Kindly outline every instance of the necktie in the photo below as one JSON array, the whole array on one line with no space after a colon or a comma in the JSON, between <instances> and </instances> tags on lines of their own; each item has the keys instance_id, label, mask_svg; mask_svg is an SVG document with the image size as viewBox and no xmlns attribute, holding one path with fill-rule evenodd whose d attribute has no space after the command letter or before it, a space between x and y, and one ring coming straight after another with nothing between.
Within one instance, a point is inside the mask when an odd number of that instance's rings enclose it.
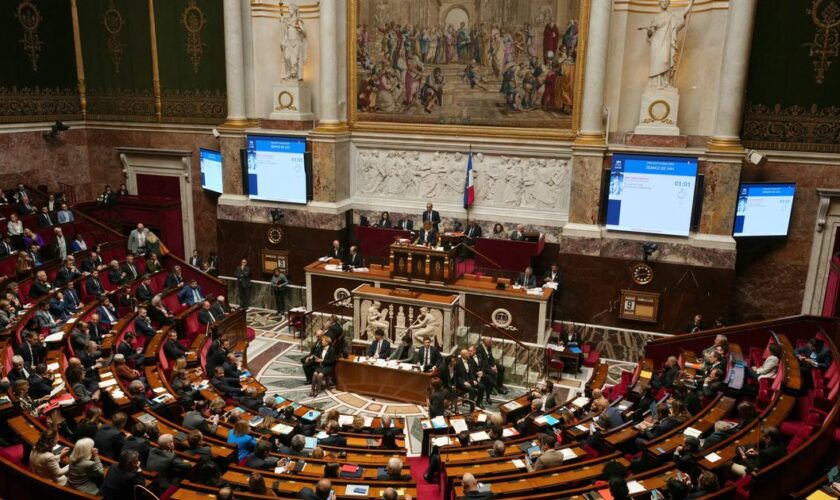
<instances>
[{"instance_id":1,"label":"necktie","mask_svg":"<svg viewBox=\"0 0 840 500\"><path fill-rule=\"evenodd\" d=\"M111 313L111 312L107 307L103 307L103 308L110 323L114 322L114 317Z\"/></svg>"},{"instance_id":2,"label":"necktie","mask_svg":"<svg viewBox=\"0 0 840 500\"><path fill-rule=\"evenodd\" d=\"M381 341L377 341L377 346L375 352L375 357L379 357L381 346Z\"/></svg>"},{"instance_id":3,"label":"necktie","mask_svg":"<svg viewBox=\"0 0 840 500\"><path fill-rule=\"evenodd\" d=\"M131 272L133 278L137 276L135 268L132 264L129 264L129 268Z\"/></svg>"},{"instance_id":4,"label":"necktie","mask_svg":"<svg viewBox=\"0 0 840 500\"><path fill-rule=\"evenodd\" d=\"M208 312L208 313L210 317L211 321L211 322L215 322L215 319L212 313L212 311L211 313L209 309Z\"/></svg>"},{"instance_id":5,"label":"necktie","mask_svg":"<svg viewBox=\"0 0 840 500\"><path fill-rule=\"evenodd\" d=\"M47 224L48 225L52 225L52 222L50 216L47 214L46 213L45 217Z\"/></svg>"},{"instance_id":6,"label":"necktie","mask_svg":"<svg viewBox=\"0 0 840 500\"><path fill-rule=\"evenodd\" d=\"M425 366L429 365L430 351L429 353L430 349L428 348L425 349L424 364Z\"/></svg>"}]
</instances>

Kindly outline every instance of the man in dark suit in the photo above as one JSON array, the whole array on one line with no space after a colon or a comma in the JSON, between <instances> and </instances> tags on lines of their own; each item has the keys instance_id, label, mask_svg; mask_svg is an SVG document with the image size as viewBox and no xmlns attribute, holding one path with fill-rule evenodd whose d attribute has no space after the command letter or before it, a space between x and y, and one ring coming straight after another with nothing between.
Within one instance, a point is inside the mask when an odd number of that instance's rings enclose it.
<instances>
[{"instance_id":1,"label":"man in dark suit","mask_svg":"<svg viewBox=\"0 0 840 500\"><path fill-rule=\"evenodd\" d=\"M347 445L347 441L345 437L338 434L338 425L336 421L331 421L326 426L324 430L329 436L325 438L319 439L319 445L333 446L340 447L344 447Z\"/></svg>"},{"instance_id":2,"label":"man in dark suit","mask_svg":"<svg viewBox=\"0 0 840 500\"><path fill-rule=\"evenodd\" d=\"M91 272L95 270L100 270L104 266L104 262L101 256L99 256L95 251L91 251L86 259L83 259L81 267L84 272Z\"/></svg>"},{"instance_id":3,"label":"man in dark suit","mask_svg":"<svg viewBox=\"0 0 840 500\"><path fill-rule=\"evenodd\" d=\"M235 353L229 352L226 357L225 361L222 365L223 372L225 377L234 378L238 380L242 374L242 372L239 368L239 361Z\"/></svg>"},{"instance_id":4,"label":"man in dark suit","mask_svg":"<svg viewBox=\"0 0 840 500\"><path fill-rule=\"evenodd\" d=\"M787 454L787 449L782 440L780 431L775 427L766 427L761 430L761 434L757 449L752 447L745 449L739 448L739 457L735 460L742 463L733 464L731 467L732 472L737 476L742 477L747 473L761 470L779 460Z\"/></svg>"},{"instance_id":5,"label":"man in dark suit","mask_svg":"<svg viewBox=\"0 0 840 500\"><path fill-rule=\"evenodd\" d=\"M515 284L521 286L525 288L534 288L537 286L537 282L536 277L533 273L533 269L529 266L525 270L525 272L520 274L516 279Z\"/></svg>"},{"instance_id":6,"label":"man in dark suit","mask_svg":"<svg viewBox=\"0 0 840 500\"><path fill-rule=\"evenodd\" d=\"M366 352L367 356L372 358L385 359L389 356L391 349L389 341L384 338L384 332L381 330L376 330L374 333L375 340L371 343Z\"/></svg>"},{"instance_id":7,"label":"man in dark suit","mask_svg":"<svg viewBox=\"0 0 840 500\"><path fill-rule=\"evenodd\" d=\"M135 280L139 277L139 273L136 266L134 262L134 257L131 253L126 256L125 262L121 269L125 282L131 282Z\"/></svg>"},{"instance_id":8,"label":"man in dark suit","mask_svg":"<svg viewBox=\"0 0 840 500\"><path fill-rule=\"evenodd\" d=\"M123 355L126 360L133 360L136 368L142 368L145 362L145 357L143 353L136 350L132 344L136 335L132 330L123 334L123 340L119 342L116 349L116 353Z\"/></svg>"},{"instance_id":9,"label":"man in dark suit","mask_svg":"<svg viewBox=\"0 0 840 500\"><path fill-rule=\"evenodd\" d=\"M47 206L42 206L37 219L38 223L38 227L46 227L53 226L54 222L52 219Z\"/></svg>"},{"instance_id":10,"label":"man in dark suit","mask_svg":"<svg viewBox=\"0 0 840 500\"><path fill-rule=\"evenodd\" d=\"M20 199L17 209L18 214L22 216L26 216L31 215L37 213L37 209L31 205L28 197L23 196Z\"/></svg>"},{"instance_id":11,"label":"man in dark suit","mask_svg":"<svg viewBox=\"0 0 840 500\"><path fill-rule=\"evenodd\" d=\"M418 234L415 244L422 245L433 246L431 247L437 246L438 242L438 232L430 222L424 222L423 228Z\"/></svg>"},{"instance_id":12,"label":"man in dark suit","mask_svg":"<svg viewBox=\"0 0 840 500\"><path fill-rule=\"evenodd\" d=\"M253 452L246 461L245 466L249 468L260 470L274 470L279 460L277 457L271 457L271 445L264 441L258 441Z\"/></svg>"},{"instance_id":13,"label":"man in dark suit","mask_svg":"<svg viewBox=\"0 0 840 500\"><path fill-rule=\"evenodd\" d=\"M239 293L239 303L241 308L247 309L250 305L251 281L251 272L246 259L242 259L239 267L236 268L234 275L237 281L237 289Z\"/></svg>"},{"instance_id":14,"label":"man in dark suit","mask_svg":"<svg viewBox=\"0 0 840 500\"><path fill-rule=\"evenodd\" d=\"M46 355L46 349L40 342L39 333L30 331L25 334L25 340L18 349L18 353L23 359L25 368L30 372L34 372L36 365L44 360Z\"/></svg>"},{"instance_id":15,"label":"man in dark suit","mask_svg":"<svg viewBox=\"0 0 840 500\"><path fill-rule=\"evenodd\" d=\"M831 363L832 359L830 350L824 346L823 340L814 337L804 346L799 348L794 351L803 372L808 371L812 368L823 370L827 369ZM807 377L809 380L811 377Z\"/></svg>"},{"instance_id":16,"label":"man in dark suit","mask_svg":"<svg viewBox=\"0 0 840 500\"><path fill-rule=\"evenodd\" d=\"M35 400L42 398L50 394L52 390L52 379L49 374L45 363L41 362L36 365L35 372L29 376L28 381L30 385L29 392L30 397Z\"/></svg>"},{"instance_id":17,"label":"man in dark suit","mask_svg":"<svg viewBox=\"0 0 840 500\"><path fill-rule=\"evenodd\" d=\"M464 231L464 235L466 238L466 244L471 246L475 244L477 238L480 238L482 235L482 230L480 226L474 221L470 221Z\"/></svg>"},{"instance_id":18,"label":"man in dark suit","mask_svg":"<svg viewBox=\"0 0 840 500\"><path fill-rule=\"evenodd\" d=\"M19 203L24 198L29 198L29 193L26 189L24 183L18 183L16 188L12 192L12 197L14 201Z\"/></svg>"},{"instance_id":19,"label":"man in dark suit","mask_svg":"<svg viewBox=\"0 0 840 500\"><path fill-rule=\"evenodd\" d=\"M706 329L707 327L703 320L703 316L700 314L696 314L686 328L686 332L691 333L695 333Z\"/></svg>"},{"instance_id":20,"label":"man in dark suit","mask_svg":"<svg viewBox=\"0 0 840 500\"><path fill-rule=\"evenodd\" d=\"M224 317L231 312L231 308L227 305L225 297L222 295L218 295L212 303L210 310L214 317L218 320Z\"/></svg>"},{"instance_id":21,"label":"man in dark suit","mask_svg":"<svg viewBox=\"0 0 840 500\"><path fill-rule=\"evenodd\" d=\"M214 339L209 349L208 350L206 364L207 373L214 374L216 366L222 366L226 359L230 348L229 341L226 337L222 339Z\"/></svg>"},{"instance_id":22,"label":"man in dark suit","mask_svg":"<svg viewBox=\"0 0 840 500\"><path fill-rule=\"evenodd\" d=\"M210 325L216 322L218 318L216 316L211 309L210 303L207 299L202 302L202 308L198 312L198 320L200 324L205 325Z\"/></svg>"},{"instance_id":23,"label":"man in dark suit","mask_svg":"<svg viewBox=\"0 0 840 500\"><path fill-rule=\"evenodd\" d=\"M660 374L652 378L651 383L655 389L666 388L671 388L676 380L680 370L680 367L678 363L678 359L674 356L670 356L666 361L665 366Z\"/></svg>"},{"instance_id":24,"label":"man in dark suit","mask_svg":"<svg viewBox=\"0 0 840 500\"><path fill-rule=\"evenodd\" d=\"M552 263L550 271L546 272L543 278L543 284L552 283L556 283L559 288L562 283L562 275L559 269L558 264Z\"/></svg>"},{"instance_id":25,"label":"man in dark suit","mask_svg":"<svg viewBox=\"0 0 840 500\"><path fill-rule=\"evenodd\" d=\"M214 387L224 395L231 397L241 397L242 393L241 385L239 379L232 377L226 377L224 368L218 365L215 369L214 375L210 382Z\"/></svg>"},{"instance_id":26,"label":"man in dark suit","mask_svg":"<svg viewBox=\"0 0 840 500\"><path fill-rule=\"evenodd\" d=\"M299 493L297 498L303 500L327 500L331 497L332 487L330 479L320 479L314 489L307 487L303 488Z\"/></svg>"},{"instance_id":27,"label":"man in dark suit","mask_svg":"<svg viewBox=\"0 0 840 500\"><path fill-rule=\"evenodd\" d=\"M104 338L107 332L103 332L103 329L99 325L99 314L95 312L90 315L88 323L88 333L90 340L96 342L94 343L100 344Z\"/></svg>"},{"instance_id":28,"label":"man in dark suit","mask_svg":"<svg viewBox=\"0 0 840 500\"><path fill-rule=\"evenodd\" d=\"M75 259L71 256L67 256L64 261L64 264L58 269L55 283L57 286L65 284L81 276L81 273L75 265Z\"/></svg>"},{"instance_id":29,"label":"man in dark suit","mask_svg":"<svg viewBox=\"0 0 840 500\"><path fill-rule=\"evenodd\" d=\"M46 271L41 270L36 273L36 280L32 284L29 292L30 298L36 299L52 292L53 286L48 281Z\"/></svg>"},{"instance_id":30,"label":"man in dark suit","mask_svg":"<svg viewBox=\"0 0 840 500\"><path fill-rule=\"evenodd\" d=\"M184 285L184 279L182 275L181 266L177 265L173 267L172 271L168 274L164 284L165 288L172 288Z\"/></svg>"},{"instance_id":31,"label":"man in dark suit","mask_svg":"<svg viewBox=\"0 0 840 500\"><path fill-rule=\"evenodd\" d=\"M11 240L8 234L7 234L2 237L2 241L0 241L0 257L6 257L10 255L15 251L12 245Z\"/></svg>"},{"instance_id":32,"label":"man in dark suit","mask_svg":"<svg viewBox=\"0 0 840 500\"><path fill-rule=\"evenodd\" d=\"M144 275L142 281L135 291L135 295L137 299L140 303L145 303L151 301L154 295L154 293L151 287L151 277L148 275Z\"/></svg>"},{"instance_id":33,"label":"man in dark suit","mask_svg":"<svg viewBox=\"0 0 840 500\"><path fill-rule=\"evenodd\" d=\"M421 222L425 224L427 222L431 223L436 232L439 230L439 224L441 220L438 212L433 209L433 203L427 203L426 207L426 211L422 212Z\"/></svg>"},{"instance_id":34,"label":"man in dark suit","mask_svg":"<svg viewBox=\"0 0 840 500\"><path fill-rule=\"evenodd\" d=\"M76 324L76 325L71 332L70 336L71 343L75 351L80 351L84 349L91 340L89 333L89 327L87 322L81 321Z\"/></svg>"},{"instance_id":35,"label":"man in dark suit","mask_svg":"<svg viewBox=\"0 0 840 500\"><path fill-rule=\"evenodd\" d=\"M155 328L151 324L151 320L148 316L147 308L142 306L138 308L138 314L134 321L134 328L136 332L147 337L147 343L155 336L156 332ZM177 332L176 337L177 339Z\"/></svg>"},{"instance_id":36,"label":"man in dark suit","mask_svg":"<svg viewBox=\"0 0 840 500\"><path fill-rule=\"evenodd\" d=\"M12 369L8 371L7 377L9 380L10 384L14 384L18 380L27 380L34 372L30 365L26 364L22 356L18 354L12 357Z\"/></svg>"},{"instance_id":37,"label":"man in dark suit","mask_svg":"<svg viewBox=\"0 0 840 500\"><path fill-rule=\"evenodd\" d=\"M93 269L90 274L85 281L85 289L86 293L90 296L97 297L105 292L103 287L99 278L99 272L97 269Z\"/></svg>"},{"instance_id":38,"label":"man in dark suit","mask_svg":"<svg viewBox=\"0 0 840 500\"><path fill-rule=\"evenodd\" d=\"M358 248L355 246L351 246L349 253L346 258L345 264L349 265L350 267L357 268L361 268L365 267L365 263L362 255L358 252Z\"/></svg>"},{"instance_id":39,"label":"man in dark suit","mask_svg":"<svg viewBox=\"0 0 840 500\"><path fill-rule=\"evenodd\" d=\"M431 337L425 337L423 340L423 345L416 352L413 362L421 366L421 369L425 372L431 371L441 363L442 359L439 349L432 345Z\"/></svg>"},{"instance_id":40,"label":"man in dark suit","mask_svg":"<svg viewBox=\"0 0 840 500\"><path fill-rule=\"evenodd\" d=\"M396 229L400 229L408 231L412 231L413 229L413 221L409 219L401 219L403 220L399 220L397 224Z\"/></svg>"},{"instance_id":41,"label":"man in dark suit","mask_svg":"<svg viewBox=\"0 0 840 500\"><path fill-rule=\"evenodd\" d=\"M481 405L483 393L483 389L478 379L478 375L473 364L470 361L470 357L469 350L465 349L460 351L460 358L455 365L455 379L454 383L455 387L463 392L471 400L477 402Z\"/></svg>"},{"instance_id":42,"label":"man in dark suit","mask_svg":"<svg viewBox=\"0 0 840 500\"><path fill-rule=\"evenodd\" d=\"M346 258L346 254L345 250L341 246L339 240L333 240L332 245L327 254L328 258L341 260L343 262Z\"/></svg>"},{"instance_id":43,"label":"man in dark suit","mask_svg":"<svg viewBox=\"0 0 840 500\"><path fill-rule=\"evenodd\" d=\"M476 478L470 473L465 473L462 477L463 490L466 498L481 500L491 500L496 498L492 491L479 491L479 487Z\"/></svg>"},{"instance_id":44,"label":"man in dark suit","mask_svg":"<svg viewBox=\"0 0 840 500\"><path fill-rule=\"evenodd\" d=\"M192 255L189 260L189 264L194 267L199 268L201 268L203 261L198 251L199 250L193 250Z\"/></svg>"},{"instance_id":45,"label":"man in dark suit","mask_svg":"<svg viewBox=\"0 0 840 500\"><path fill-rule=\"evenodd\" d=\"M505 367L497 363L494 357L492 349L493 345L493 338L485 336L475 350L481 370L494 382L495 388L500 394L506 394L507 391L503 384L505 371Z\"/></svg>"},{"instance_id":46,"label":"man in dark suit","mask_svg":"<svg viewBox=\"0 0 840 500\"><path fill-rule=\"evenodd\" d=\"M168 334L168 338L163 347L165 356L171 361L186 356L189 351L178 342L178 333L173 329L171 329Z\"/></svg>"},{"instance_id":47,"label":"man in dark suit","mask_svg":"<svg viewBox=\"0 0 840 500\"><path fill-rule=\"evenodd\" d=\"M411 479L410 475L406 474L403 474L403 462L397 457L393 457L389 459L385 468L379 472L376 479L380 481L405 481Z\"/></svg>"},{"instance_id":48,"label":"man in dark suit","mask_svg":"<svg viewBox=\"0 0 840 500\"><path fill-rule=\"evenodd\" d=\"M106 424L99 428L94 438L95 447L101 455L114 459L118 457L123 447L125 440L122 429L127 420L126 413L118 412L113 415L110 425Z\"/></svg>"},{"instance_id":49,"label":"man in dark suit","mask_svg":"<svg viewBox=\"0 0 840 500\"><path fill-rule=\"evenodd\" d=\"M171 434L162 434L158 440L158 447L150 450L146 465L146 470L158 473L156 481L158 490L162 492L166 490L171 486L175 485L191 471L192 465L185 462L175 454L175 448L174 439Z\"/></svg>"}]
</instances>

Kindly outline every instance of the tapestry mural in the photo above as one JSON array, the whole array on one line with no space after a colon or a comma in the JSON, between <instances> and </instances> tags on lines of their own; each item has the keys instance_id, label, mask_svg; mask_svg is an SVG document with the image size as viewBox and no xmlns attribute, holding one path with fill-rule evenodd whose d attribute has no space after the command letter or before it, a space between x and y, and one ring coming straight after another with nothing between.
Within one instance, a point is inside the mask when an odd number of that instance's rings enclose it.
<instances>
[{"instance_id":1,"label":"tapestry mural","mask_svg":"<svg viewBox=\"0 0 840 500\"><path fill-rule=\"evenodd\" d=\"M0 122L15 122L33 120L76 119L80 117L80 104L77 86L71 21L70 1L18 0L0 2L0 46L4 55L3 68L0 72Z\"/></svg>"},{"instance_id":2,"label":"tapestry mural","mask_svg":"<svg viewBox=\"0 0 840 500\"><path fill-rule=\"evenodd\" d=\"M408 2L397 0L356 0L351 2L351 15L356 27L355 39L351 51L351 95L355 101L351 109L351 121L361 124L368 122L407 124L423 124L572 129L582 51L581 0L476 0L462 1L420 0Z\"/></svg>"},{"instance_id":3,"label":"tapestry mural","mask_svg":"<svg viewBox=\"0 0 840 500\"><path fill-rule=\"evenodd\" d=\"M748 146L772 149L784 149L802 151L840 151L840 43L840 4L835 0L806 0L791 2L787 0L762 0L758 5L750 64L750 72L744 118L743 137Z\"/></svg>"},{"instance_id":4,"label":"tapestry mural","mask_svg":"<svg viewBox=\"0 0 840 500\"><path fill-rule=\"evenodd\" d=\"M87 119L218 124L226 118L226 99L222 0L91 0L77 1L80 47L75 45L71 0L9 0L0 3L0 48L6 56L4 70L0 75L0 122L13 122L82 119L82 102ZM85 74L79 76L76 66L77 48L81 54ZM153 64L152 49L157 51L158 65ZM149 5L154 5L154 15L150 18ZM79 85L80 77L84 79L84 88ZM156 35L152 41L152 25Z\"/></svg>"}]
</instances>

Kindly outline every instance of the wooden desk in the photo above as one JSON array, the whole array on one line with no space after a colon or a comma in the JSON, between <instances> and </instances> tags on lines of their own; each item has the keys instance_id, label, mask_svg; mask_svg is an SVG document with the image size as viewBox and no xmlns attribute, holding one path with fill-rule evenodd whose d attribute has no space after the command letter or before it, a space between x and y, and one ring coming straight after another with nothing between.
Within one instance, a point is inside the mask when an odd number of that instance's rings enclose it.
<instances>
[{"instance_id":1,"label":"wooden desk","mask_svg":"<svg viewBox=\"0 0 840 500\"><path fill-rule=\"evenodd\" d=\"M442 284L449 284L456 278L455 265L455 250L429 247L423 245L405 244L392 244L389 248L390 253L389 260L390 276L394 279L411 281L432 282Z\"/></svg>"},{"instance_id":2,"label":"wooden desk","mask_svg":"<svg viewBox=\"0 0 840 500\"><path fill-rule=\"evenodd\" d=\"M401 401L418 404L426 404L427 390L431 381L431 374L415 371L401 370L355 362L356 356L352 355L345 359L339 359L336 366L337 389L344 391L360 393L379 397L383 399Z\"/></svg>"},{"instance_id":3,"label":"wooden desk","mask_svg":"<svg viewBox=\"0 0 840 500\"><path fill-rule=\"evenodd\" d=\"M350 291L363 284L368 284L380 288L407 288L413 291L461 295L460 305L475 313L476 317L459 312L458 323L477 331L493 321L503 311L509 313L510 324L501 325L520 341L544 345L552 313L549 304L553 291L550 287L542 289L539 294L531 294L522 289L507 288L503 290L496 288L496 282L469 277L460 277L448 285L393 279L388 268L373 265L366 271L344 272L326 262L317 261L305 267L307 287L307 309L311 310L318 304L328 304L319 311L328 314L336 314L342 316L352 316L354 312L351 304L346 301L335 302L335 296L349 295ZM493 330L484 328L489 336L497 337L502 335Z\"/></svg>"}]
</instances>

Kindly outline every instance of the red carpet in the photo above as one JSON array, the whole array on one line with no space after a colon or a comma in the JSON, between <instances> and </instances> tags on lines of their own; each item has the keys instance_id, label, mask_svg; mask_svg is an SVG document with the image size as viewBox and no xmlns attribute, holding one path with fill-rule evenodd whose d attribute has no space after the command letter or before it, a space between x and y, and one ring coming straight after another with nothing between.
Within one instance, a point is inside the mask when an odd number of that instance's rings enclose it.
<instances>
[{"instance_id":1,"label":"red carpet","mask_svg":"<svg viewBox=\"0 0 840 500\"><path fill-rule=\"evenodd\" d=\"M410 467L411 475L417 485L417 500L441 500L443 496L442 490L437 485L427 483L423 477L428 465L428 457L408 457L408 462Z\"/></svg>"}]
</instances>

